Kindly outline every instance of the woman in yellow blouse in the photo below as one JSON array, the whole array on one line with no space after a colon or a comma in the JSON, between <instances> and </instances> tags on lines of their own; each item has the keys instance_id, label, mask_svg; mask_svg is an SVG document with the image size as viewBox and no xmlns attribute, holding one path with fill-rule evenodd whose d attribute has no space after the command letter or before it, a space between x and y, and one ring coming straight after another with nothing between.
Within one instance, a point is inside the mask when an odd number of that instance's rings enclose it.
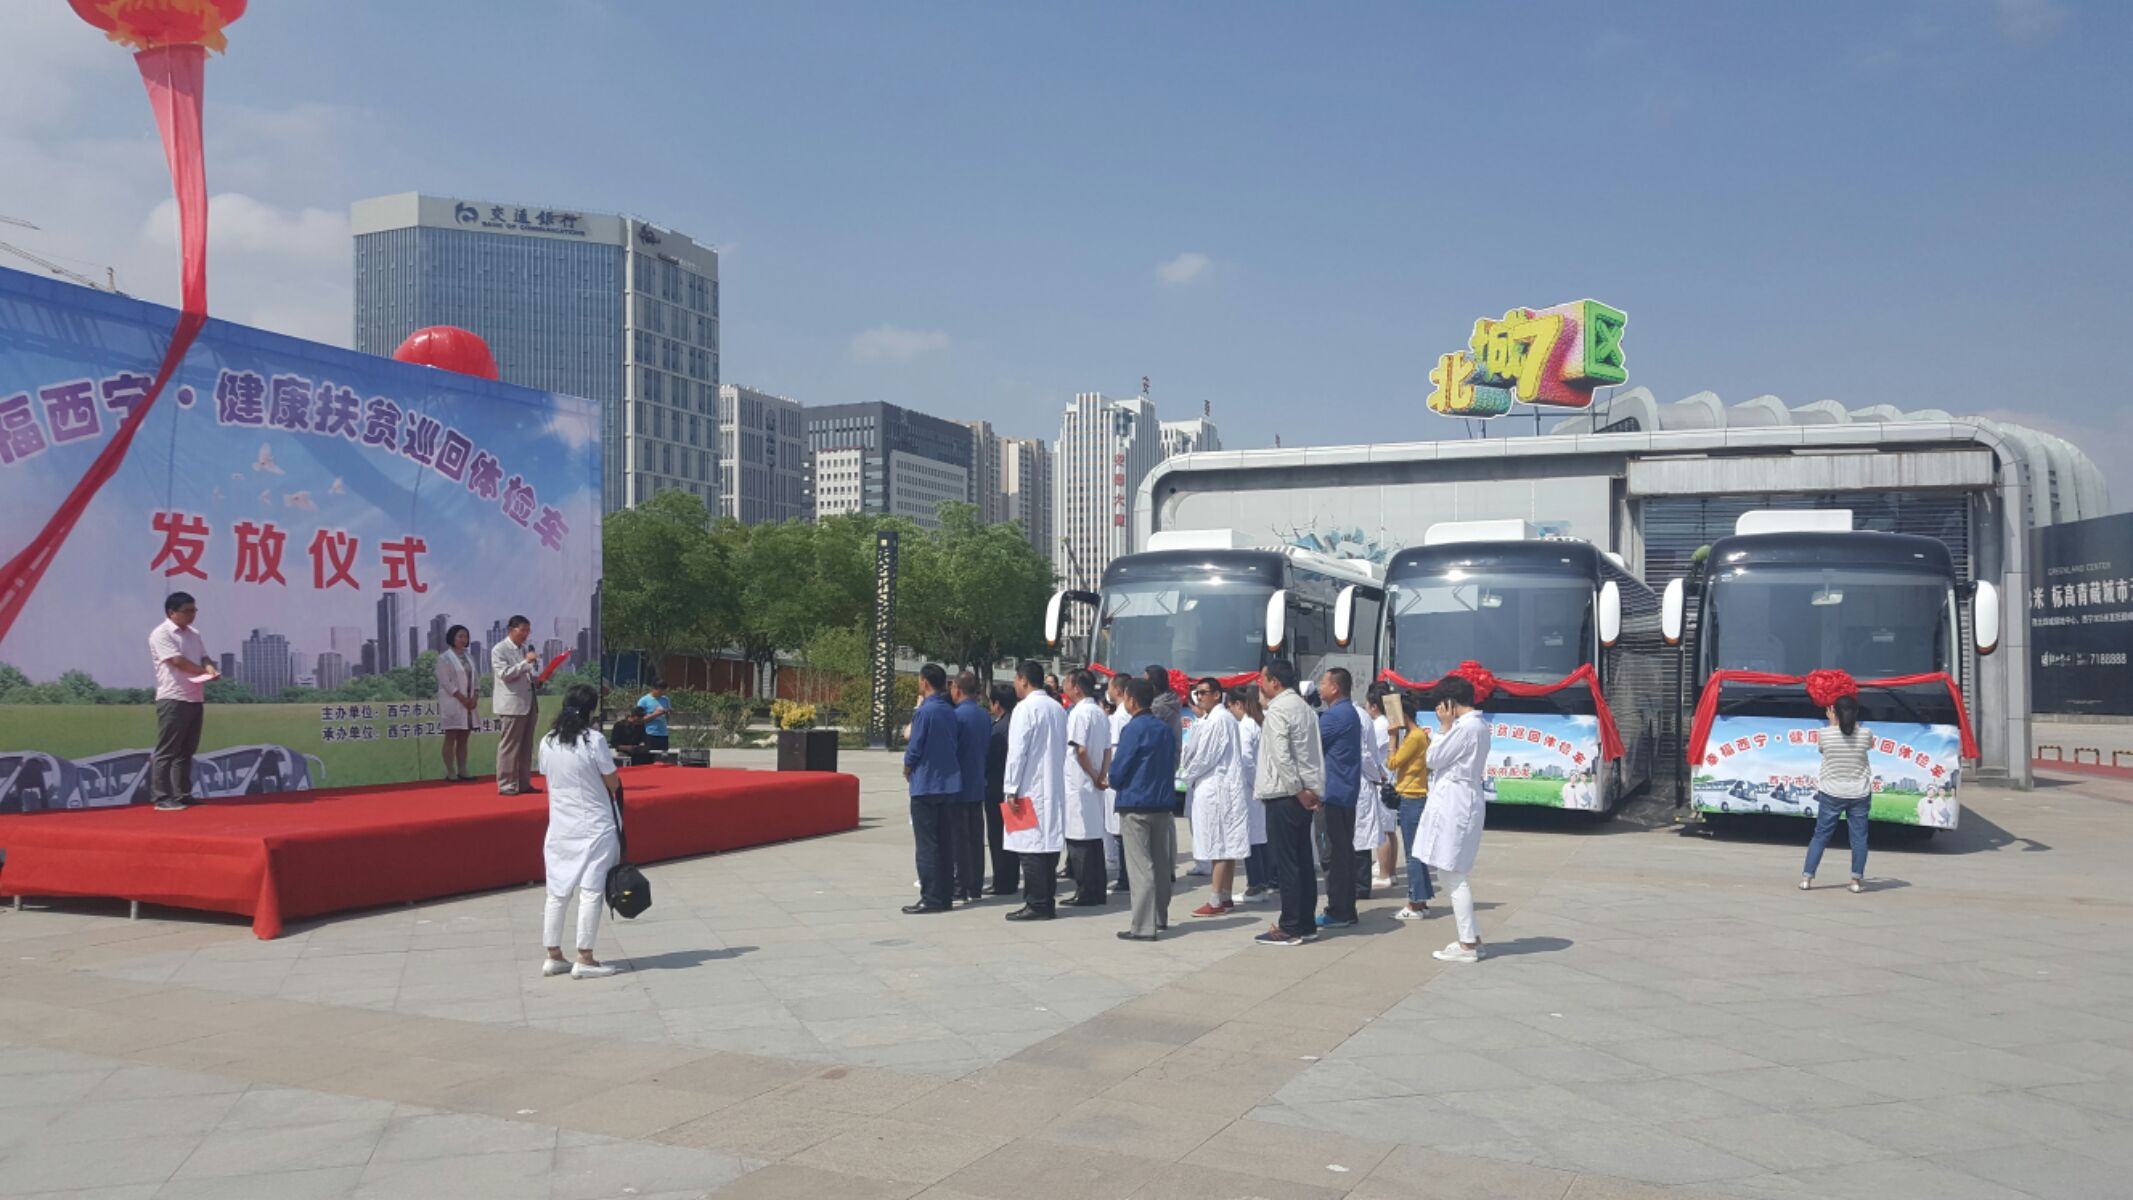
<instances>
[{"instance_id":1,"label":"woman in yellow blouse","mask_svg":"<svg viewBox=\"0 0 2133 1200\"><path fill-rule=\"evenodd\" d=\"M1415 723L1413 714L1418 704L1417 697L1402 695L1392 732L1395 746L1388 764L1394 776L1394 787L1400 798L1398 821L1407 855L1407 904L1393 914L1404 921L1420 919L1427 915L1427 903L1434 893L1428 867L1413 856L1414 840L1427 796L1429 769L1426 761L1431 731ZM1388 709L1388 718L1395 714Z\"/></svg>"}]
</instances>

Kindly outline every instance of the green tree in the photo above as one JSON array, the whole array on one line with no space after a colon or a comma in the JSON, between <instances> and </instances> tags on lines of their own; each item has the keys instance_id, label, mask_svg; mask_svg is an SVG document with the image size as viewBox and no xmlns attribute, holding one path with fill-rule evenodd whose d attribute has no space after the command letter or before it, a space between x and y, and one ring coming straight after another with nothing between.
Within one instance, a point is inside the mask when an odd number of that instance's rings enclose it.
<instances>
[{"instance_id":1,"label":"green tree","mask_svg":"<svg viewBox=\"0 0 2133 1200\"><path fill-rule=\"evenodd\" d=\"M0 703L22 703L27 701L15 698L17 693L26 693L34 686L27 674L11 664L0 662Z\"/></svg>"},{"instance_id":2,"label":"green tree","mask_svg":"<svg viewBox=\"0 0 2133 1200\"><path fill-rule=\"evenodd\" d=\"M907 643L922 654L969 667L988 677L992 666L1005 657L1039 652L1042 647L1042 614L1053 585L1052 566L1033 551L1018 523L981 524L973 505L950 502L940 505L938 527L911 546L906 556L913 570L900 573L900 591L907 577L911 583L911 624L899 621L900 633L908 633Z\"/></svg>"},{"instance_id":3,"label":"green tree","mask_svg":"<svg viewBox=\"0 0 2133 1200\"><path fill-rule=\"evenodd\" d=\"M663 491L639 506L610 515L603 525L604 582L602 596L603 637L611 646L641 650L658 663L671 654L709 651L721 646L730 589L725 552L712 536L710 514L702 499L679 489Z\"/></svg>"}]
</instances>

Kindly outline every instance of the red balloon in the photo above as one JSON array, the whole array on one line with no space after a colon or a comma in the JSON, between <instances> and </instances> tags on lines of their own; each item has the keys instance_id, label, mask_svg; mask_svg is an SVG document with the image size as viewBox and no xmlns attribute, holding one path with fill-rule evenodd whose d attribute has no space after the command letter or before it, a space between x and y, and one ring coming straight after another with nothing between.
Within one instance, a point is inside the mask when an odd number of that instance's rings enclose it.
<instances>
[{"instance_id":1,"label":"red balloon","mask_svg":"<svg viewBox=\"0 0 2133 1200\"><path fill-rule=\"evenodd\" d=\"M408 336L391 356L399 361L429 366L492 380L500 379L500 372L490 348L481 337L467 330L449 326L434 326L418 330Z\"/></svg>"},{"instance_id":2,"label":"red balloon","mask_svg":"<svg viewBox=\"0 0 2133 1200\"><path fill-rule=\"evenodd\" d=\"M69 0L70 6L84 21L104 31L110 39L136 50L175 45L200 45L219 52L227 49L223 28L243 16L248 0Z\"/></svg>"}]
</instances>

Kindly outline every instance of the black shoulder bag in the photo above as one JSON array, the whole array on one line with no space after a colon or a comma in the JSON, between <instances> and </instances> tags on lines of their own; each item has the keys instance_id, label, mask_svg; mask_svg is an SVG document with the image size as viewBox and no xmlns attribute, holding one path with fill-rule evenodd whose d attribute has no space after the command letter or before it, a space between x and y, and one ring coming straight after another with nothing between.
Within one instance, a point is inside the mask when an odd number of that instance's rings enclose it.
<instances>
[{"instance_id":1,"label":"black shoulder bag","mask_svg":"<svg viewBox=\"0 0 2133 1200\"><path fill-rule=\"evenodd\" d=\"M652 905L652 893L648 880L638 868L628 863L622 804L622 790L618 783L617 791L610 797L616 821L619 862L608 871L604 885L605 901L613 914L624 919L634 919Z\"/></svg>"}]
</instances>

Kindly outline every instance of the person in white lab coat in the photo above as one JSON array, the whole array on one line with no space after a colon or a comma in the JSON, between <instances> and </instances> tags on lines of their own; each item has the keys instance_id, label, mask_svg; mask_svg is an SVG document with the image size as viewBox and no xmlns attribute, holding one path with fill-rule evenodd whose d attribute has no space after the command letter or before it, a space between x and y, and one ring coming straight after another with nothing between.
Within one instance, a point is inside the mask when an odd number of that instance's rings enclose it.
<instances>
[{"instance_id":1,"label":"person in white lab coat","mask_svg":"<svg viewBox=\"0 0 2133 1200\"><path fill-rule=\"evenodd\" d=\"M452 782L472 781L467 771L470 734L478 725L478 675L473 661L468 652L471 634L466 626L454 624L446 633L447 646L438 656L435 663L436 705L443 746L444 780Z\"/></svg>"},{"instance_id":2,"label":"person in white lab coat","mask_svg":"<svg viewBox=\"0 0 2133 1200\"><path fill-rule=\"evenodd\" d=\"M1362 788L1357 801L1353 848L1361 857L1356 873L1359 894L1366 899L1372 886L1389 888L1392 884L1389 870L1379 853L1385 843L1387 833L1396 828L1396 818L1388 812L1382 800L1392 778L1387 766L1390 754L1389 725L1382 712L1381 698L1388 685L1374 682L1366 691L1365 698L1354 701L1360 716Z\"/></svg>"},{"instance_id":3,"label":"person in white lab coat","mask_svg":"<svg viewBox=\"0 0 2133 1200\"><path fill-rule=\"evenodd\" d=\"M1077 887L1072 906L1099 906L1106 903L1106 880L1104 848L1106 800L1102 785L1112 744L1110 721L1094 698L1095 674L1086 668L1070 672L1064 681L1065 698L1071 706L1067 714L1064 771L1066 779L1065 837L1069 876Z\"/></svg>"},{"instance_id":4,"label":"person in white lab coat","mask_svg":"<svg viewBox=\"0 0 2133 1200\"><path fill-rule=\"evenodd\" d=\"M1476 963L1483 956L1468 879L1477 857L1484 824L1485 800L1481 783L1491 740L1489 724L1476 709L1473 683L1460 676L1445 676L1432 691L1439 727L1427 750L1430 775L1429 800L1422 813L1413 856L1435 869L1439 888L1449 892L1457 926L1458 939L1433 954L1442 961Z\"/></svg>"},{"instance_id":5,"label":"person in white lab coat","mask_svg":"<svg viewBox=\"0 0 2133 1200\"><path fill-rule=\"evenodd\" d=\"M1104 850L1106 875L1113 879L1111 891L1125 896L1130 890L1130 882L1124 860L1120 818L1116 808L1116 789L1106 788L1103 793L1105 827ZM1105 710L1108 724L1111 751L1106 753L1114 753L1120 736L1132 716L1123 703L1123 676L1111 681L1098 705Z\"/></svg>"},{"instance_id":6,"label":"person in white lab coat","mask_svg":"<svg viewBox=\"0 0 2133 1200\"><path fill-rule=\"evenodd\" d=\"M1020 856L1024 906L1006 915L1009 921L1050 920L1055 916L1056 871L1066 826L1067 712L1045 694L1043 667L1032 660L1019 665L1014 685L1019 700L1009 718L1008 743L1002 795L988 798L989 803L1029 804L1037 820L1032 828L1004 830L1003 848Z\"/></svg>"},{"instance_id":7,"label":"person in white lab coat","mask_svg":"<svg viewBox=\"0 0 2133 1200\"><path fill-rule=\"evenodd\" d=\"M541 972L545 978L569 973L575 980L615 975L617 968L599 962L593 952L608 871L620 861L620 838L614 798L620 787L612 751L597 727L598 689L582 683L569 689L551 729L538 746L538 772L545 777L550 817L543 849L546 873L545 942L547 953ZM572 893L577 895L578 911L575 963L563 957L562 946L566 912Z\"/></svg>"},{"instance_id":8,"label":"person in white lab coat","mask_svg":"<svg viewBox=\"0 0 2133 1200\"><path fill-rule=\"evenodd\" d=\"M1193 856L1211 863L1212 893L1210 901L1192 912L1197 918L1225 915L1234 905L1234 882L1237 864L1249 855L1249 810L1253 805L1250 776L1243 765L1241 724L1226 706L1220 682L1211 677L1196 681L1188 698L1199 716L1192 726L1178 775L1189 789Z\"/></svg>"},{"instance_id":9,"label":"person in white lab coat","mask_svg":"<svg viewBox=\"0 0 2133 1200\"><path fill-rule=\"evenodd\" d=\"M1248 785L1256 776L1260 739L1261 700L1258 685L1254 682L1230 687L1225 698L1225 707L1239 723L1239 752ZM1243 895L1248 901L1263 902L1267 890L1274 884L1272 858L1267 846L1267 826L1264 806L1255 801L1247 804L1247 834L1249 851L1245 861L1246 886Z\"/></svg>"}]
</instances>

